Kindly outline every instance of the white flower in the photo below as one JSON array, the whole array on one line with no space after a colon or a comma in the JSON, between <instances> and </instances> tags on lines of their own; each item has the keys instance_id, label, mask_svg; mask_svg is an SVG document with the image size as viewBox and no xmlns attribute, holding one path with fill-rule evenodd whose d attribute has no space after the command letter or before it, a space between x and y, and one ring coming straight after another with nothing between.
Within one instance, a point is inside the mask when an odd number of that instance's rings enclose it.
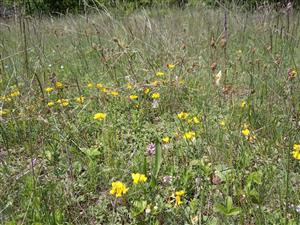
<instances>
[{"instance_id":1,"label":"white flower","mask_svg":"<svg viewBox=\"0 0 300 225\"><path fill-rule=\"evenodd\" d=\"M152 104L152 108L155 109L159 107L159 101L158 100L154 100Z\"/></svg>"},{"instance_id":2,"label":"white flower","mask_svg":"<svg viewBox=\"0 0 300 225\"><path fill-rule=\"evenodd\" d=\"M150 214L151 212L151 208L149 207L147 207L145 211L146 214Z\"/></svg>"}]
</instances>

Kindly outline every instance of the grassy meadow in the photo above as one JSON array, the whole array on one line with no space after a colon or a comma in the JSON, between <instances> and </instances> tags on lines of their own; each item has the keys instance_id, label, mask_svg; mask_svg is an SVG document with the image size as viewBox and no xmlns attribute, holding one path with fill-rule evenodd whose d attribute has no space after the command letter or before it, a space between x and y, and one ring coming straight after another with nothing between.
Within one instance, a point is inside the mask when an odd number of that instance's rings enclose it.
<instances>
[{"instance_id":1,"label":"grassy meadow","mask_svg":"<svg viewBox=\"0 0 300 225\"><path fill-rule=\"evenodd\" d=\"M184 225L205 224L209 225L228 224L283 224L296 225L300 222L300 82L298 70L300 65L300 13L295 10L278 11L265 7L253 12L244 11L235 7L213 9L200 7L181 9L171 8L139 10L127 15L104 11L83 15L41 18L26 16L0 21L0 224L10 225L25 224L43 225L50 224L133 224L146 225L180 224Z\"/></svg>"}]
</instances>

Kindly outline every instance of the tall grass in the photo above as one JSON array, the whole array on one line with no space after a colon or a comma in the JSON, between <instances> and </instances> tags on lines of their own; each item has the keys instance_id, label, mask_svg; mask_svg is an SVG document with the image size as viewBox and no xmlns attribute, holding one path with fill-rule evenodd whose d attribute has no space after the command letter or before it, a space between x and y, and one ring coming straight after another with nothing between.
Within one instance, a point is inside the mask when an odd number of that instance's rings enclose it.
<instances>
[{"instance_id":1,"label":"tall grass","mask_svg":"<svg viewBox=\"0 0 300 225\"><path fill-rule=\"evenodd\" d=\"M124 16L107 12L97 12L83 16L46 17L40 18L21 16L13 20L3 20L0 24L0 89L1 93L0 112L0 218L1 224L298 224L300 199L299 184L299 162L292 155L294 145L300 142L299 130L300 90L298 70L300 62L299 39L299 24L300 14L296 11L285 12L266 8L253 12L244 11L238 8L224 9L197 8L175 9L150 9L137 11L130 15ZM120 199L109 192L113 181L122 181L130 189ZM146 183L132 184L131 173L143 173L147 178ZM145 152L150 143L156 145L154 155ZM94 115L100 112L107 114L104 120L95 120ZM185 190L179 203L175 192ZM177 117L181 111L189 114L186 119ZM152 99L152 93L160 93L160 99ZM46 87L53 87L53 91L47 93ZM172 69L167 64L174 64L176 68ZM160 71L164 72L162 76L155 75ZM138 95L134 101L130 95Z\"/></svg>"}]
</instances>

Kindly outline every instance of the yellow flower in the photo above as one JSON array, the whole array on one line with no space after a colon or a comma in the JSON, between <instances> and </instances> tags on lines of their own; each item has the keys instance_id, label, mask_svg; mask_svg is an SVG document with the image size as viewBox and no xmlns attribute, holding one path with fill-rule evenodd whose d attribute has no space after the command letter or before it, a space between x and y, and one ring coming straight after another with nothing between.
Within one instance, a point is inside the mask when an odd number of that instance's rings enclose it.
<instances>
[{"instance_id":1,"label":"yellow flower","mask_svg":"<svg viewBox=\"0 0 300 225\"><path fill-rule=\"evenodd\" d=\"M300 152L298 151L293 151L292 153L294 158L298 160L300 160Z\"/></svg>"},{"instance_id":2,"label":"yellow flower","mask_svg":"<svg viewBox=\"0 0 300 225\"><path fill-rule=\"evenodd\" d=\"M177 113L177 117L180 119L186 119L188 117L188 113L182 112L178 114Z\"/></svg>"},{"instance_id":3,"label":"yellow flower","mask_svg":"<svg viewBox=\"0 0 300 225\"><path fill-rule=\"evenodd\" d=\"M180 196L182 196L186 193L184 192L186 191L183 190L175 192L175 195Z\"/></svg>"},{"instance_id":4,"label":"yellow flower","mask_svg":"<svg viewBox=\"0 0 300 225\"><path fill-rule=\"evenodd\" d=\"M106 117L106 113L102 113L100 112L101 113L97 113L94 115L94 119L97 120L101 121L105 119Z\"/></svg>"},{"instance_id":5,"label":"yellow flower","mask_svg":"<svg viewBox=\"0 0 300 225\"><path fill-rule=\"evenodd\" d=\"M173 64L167 64L167 68L171 70L175 68L175 65Z\"/></svg>"},{"instance_id":6,"label":"yellow flower","mask_svg":"<svg viewBox=\"0 0 300 225\"><path fill-rule=\"evenodd\" d=\"M128 189L125 184L119 181L115 181L117 182L112 182L112 188L110 192L111 195L115 195L116 197L120 197L128 192Z\"/></svg>"},{"instance_id":7,"label":"yellow flower","mask_svg":"<svg viewBox=\"0 0 300 225\"><path fill-rule=\"evenodd\" d=\"M168 137L164 137L162 140L164 144L166 144L170 143L170 138Z\"/></svg>"},{"instance_id":8,"label":"yellow flower","mask_svg":"<svg viewBox=\"0 0 300 225\"><path fill-rule=\"evenodd\" d=\"M160 93L156 92L154 93L153 93L151 97L153 98L151 99L159 99L160 97Z\"/></svg>"},{"instance_id":9,"label":"yellow flower","mask_svg":"<svg viewBox=\"0 0 300 225\"><path fill-rule=\"evenodd\" d=\"M294 152L295 151L299 151L300 153L300 144L294 144L293 147Z\"/></svg>"},{"instance_id":10,"label":"yellow flower","mask_svg":"<svg viewBox=\"0 0 300 225\"><path fill-rule=\"evenodd\" d=\"M0 100L6 102L10 102L12 99L10 97L4 96L0 98Z\"/></svg>"},{"instance_id":11,"label":"yellow flower","mask_svg":"<svg viewBox=\"0 0 300 225\"><path fill-rule=\"evenodd\" d=\"M53 91L55 89L51 87L48 87L44 90L48 93L49 93Z\"/></svg>"},{"instance_id":12,"label":"yellow flower","mask_svg":"<svg viewBox=\"0 0 300 225\"><path fill-rule=\"evenodd\" d=\"M143 174L137 173L133 173L131 174L133 181L134 184L143 183L147 181L147 177Z\"/></svg>"},{"instance_id":13,"label":"yellow flower","mask_svg":"<svg viewBox=\"0 0 300 225\"><path fill-rule=\"evenodd\" d=\"M159 71L156 73L156 77L157 76L159 77L164 76L164 72Z\"/></svg>"},{"instance_id":14,"label":"yellow flower","mask_svg":"<svg viewBox=\"0 0 300 225\"><path fill-rule=\"evenodd\" d=\"M12 97L16 97L20 95L20 92L17 90L13 92L11 92L10 96Z\"/></svg>"},{"instance_id":15,"label":"yellow flower","mask_svg":"<svg viewBox=\"0 0 300 225\"><path fill-rule=\"evenodd\" d=\"M58 80L55 84L56 87L58 88L62 88L63 86L64 85L60 82Z\"/></svg>"},{"instance_id":16,"label":"yellow flower","mask_svg":"<svg viewBox=\"0 0 300 225\"><path fill-rule=\"evenodd\" d=\"M250 134L250 130L247 128L242 130L242 134L246 137L248 137Z\"/></svg>"},{"instance_id":17,"label":"yellow flower","mask_svg":"<svg viewBox=\"0 0 300 225\"><path fill-rule=\"evenodd\" d=\"M292 154L295 159L300 160L300 144L294 144L293 146L293 150Z\"/></svg>"},{"instance_id":18,"label":"yellow flower","mask_svg":"<svg viewBox=\"0 0 300 225\"><path fill-rule=\"evenodd\" d=\"M133 86L131 83L127 83L127 89L130 90L134 87Z\"/></svg>"},{"instance_id":19,"label":"yellow flower","mask_svg":"<svg viewBox=\"0 0 300 225\"><path fill-rule=\"evenodd\" d=\"M0 117L7 115L8 111L9 110L2 109L4 110L0 110Z\"/></svg>"},{"instance_id":20,"label":"yellow flower","mask_svg":"<svg viewBox=\"0 0 300 225\"><path fill-rule=\"evenodd\" d=\"M138 96L137 95L131 95L128 97L132 100L134 100L138 99Z\"/></svg>"},{"instance_id":21,"label":"yellow flower","mask_svg":"<svg viewBox=\"0 0 300 225\"><path fill-rule=\"evenodd\" d=\"M220 126L224 127L226 125L225 120L220 120L219 123Z\"/></svg>"},{"instance_id":22,"label":"yellow flower","mask_svg":"<svg viewBox=\"0 0 300 225\"><path fill-rule=\"evenodd\" d=\"M183 135L184 139L188 140L192 140L195 139L195 132L191 131L190 131L188 132L187 132Z\"/></svg>"},{"instance_id":23,"label":"yellow flower","mask_svg":"<svg viewBox=\"0 0 300 225\"><path fill-rule=\"evenodd\" d=\"M55 103L52 101L51 101L46 104L50 107L54 106Z\"/></svg>"},{"instance_id":24,"label":"yellow flower","mask_svg":"<svg viewBox=\"0 0 300 225\"><path fill-rule=\"evenodd\" d=\"M180 191L175 192L175 206L177 206L183 203L181 199L181 198L185 193L186 192L182 190Z\"/></svg>"},{"instance_id":25,"label":"yellow flower","mask_svg":"<svg viewBox=\"0 0 300 225\"><path fill-rule=\"evenodd\" d=\"M145 94L148 94L150 91L149 87L148 89L147 87L144 91Z\"/></svg>"},{"instance_id":26,"label":"yellow flower","mask_svg":"<svg viewBox=\"0 0 300 225\"><path fill-rule=\"evenodd\" d=\"M119 94L119 92L115 91L111 91L111 95L114 96L118 96Z\"/></svg>"},{"instance_id":27,"label":"yellow flower","mask_svg":"<svg viewBox=\"0 0 300 225\"><path fill-rule=\"evenodd\" d=\"M297 71L295 69L291 69L291 67L288 71L288 77L291 79L296 77L297 75Z\"/></svg>"},{"instance_id":28,"label":"yellow flower","mask_svg":"<svg viewBox=\"0 0 300 225\"><path fill-rule=\"evenodd\" d=\"M100 89L103 88L103 84L99 83L97 83L96 86L96 88Z\"/></svg>"},{"instance_id":29,"label":"yellow flower","mask_svg":"<svg viewBox=\"0 0 300 225\"><path fill-rule=\"evenodd\" d=\"M94 84L90 82L87 84L87 87L91 89L92 88L94 87Z\"/></svg>"},{"instance_id":30,"label":"yellow flower","mask_svg":"<svg viewBox=\"0 0 300 225\"><path fill-rule=\"evenodd\" d=\"M198 118L199 117L194 116L193 118L193 122L196 124L199 124L200 122Z\"/></svg>"},{"instance_id":31,"label":"yellow flower","mask_svg":"<svg viewBox=\"0 0 300 225\"><path fill-rule=\"evenodd\" d=\"M177 206L183 203L181 199L181 196L175 196L175 201L176 199L175 205Z\"/></svg>"},{"instance_id":32,"label":"yellow flower","mask_svg":"<svg viewBox=\"0 0 300 225\"><path fill-rule=\"evenodd\" d=\"M246 105L246 101L243 100L241 103L241 108L244 108Z\"/></svg>"},{"instance_id":33,"label":"yellow flower","mask_svg":"<svg viewBox=\"0 0 300 225\"><path fill-rule=\"evenodd\" d=\"M65 106L69 105L69 100L67 99L60 99L56 101L58 102L57 103L61 105L61 106Z\"/></svg>"},{"instance_id":34,"label":"yellow flower","mask_svg":"<svg viewBox=\"0 0 300 225\"><path fill-rule=\"evenodd\" d=\"M185 81L181 79L179 81L179 85L184 85L185 83Z\"/></svg>"},{"instance_id":35,"label":"yellow flower","mask_svg":"<svg viewBox=\"0 0 300 225\"><path fill-rule=\"evenodd\" d=\"M108 91L104 86L103 89L102 87L100 91L104 93L107 93Z\"/></svg>"},{"instance_id":36,"label":"yellow flower","mask_svg":"<svg viewBox=\"0 0 300 225\"><path fill-rule=\"evenodd\" d=\"M160 82L156 80L152 82L151 83L152 86L157 86L159 83Z\"/></svg>"},{"instance_id":37,"label":"yellow flower","mask_svg":"<svg viewBox=\"0 0 300 225\"><path fill-rule=\"evenodd\" d=\"M81 97L78 97L75 99L77 103L83 104L85 97L83 96L79 96Z\"/></svg>"}]
</instances>

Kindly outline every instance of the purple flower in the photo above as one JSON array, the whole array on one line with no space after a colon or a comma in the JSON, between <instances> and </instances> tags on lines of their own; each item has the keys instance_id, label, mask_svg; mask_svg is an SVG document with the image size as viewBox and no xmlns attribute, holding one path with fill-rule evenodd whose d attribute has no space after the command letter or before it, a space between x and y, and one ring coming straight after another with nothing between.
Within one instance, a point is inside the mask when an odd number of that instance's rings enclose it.
<instances>
[{"instance_id":1,"label":"purple flower","mask_svg":"<svg viewBox=\"0 0 300 225\"><path fill-rule=\"evenodd\" d=\"M146 152L147 155L151 156L155 154L156 150L155 144L154 143L150 143L147 147Z\"/></svg>"},{"instance_id":2,"label":"purple flower","mask_svg":"<svg viewBox=\"0 0 300 225\"><path fill-rule=\"evenodd\" d=\"M31 161L31 166L34 167L35 167L35 166L37 163L37 159L35 158L34 157Z\"/></svg>"}]
</instances>

